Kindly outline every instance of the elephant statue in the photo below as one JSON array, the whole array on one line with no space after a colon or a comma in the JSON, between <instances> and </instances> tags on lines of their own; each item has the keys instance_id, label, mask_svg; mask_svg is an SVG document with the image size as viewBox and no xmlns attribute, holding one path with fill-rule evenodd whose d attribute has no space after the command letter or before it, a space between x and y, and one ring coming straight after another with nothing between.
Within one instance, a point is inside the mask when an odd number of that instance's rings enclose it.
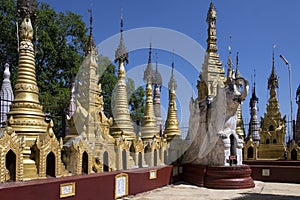
<instances>
[{"instance_id":1,"label":"elephant statue","mask_svg":"<svg viewBox=\"0 0 300 200\"><path fill-rule=\"evenodd\" d=\"M207 96L206 98L199 100L195 100L191 99L190 105L189 138L189 147L185 153L183 159L183 163L187 163L207 165L214 165L218 166L223 165L228 165L228 158L234 151L237 155L238 164L241 164L242 160L241 156L242 156L241 150L243 146L243 140L236 134L237 112L238 107L245 99L248 93L249 87L248 81L242 77L237 77L227 82L223 88L218 85L216 96Z\"/></svg>"}]
</instances>

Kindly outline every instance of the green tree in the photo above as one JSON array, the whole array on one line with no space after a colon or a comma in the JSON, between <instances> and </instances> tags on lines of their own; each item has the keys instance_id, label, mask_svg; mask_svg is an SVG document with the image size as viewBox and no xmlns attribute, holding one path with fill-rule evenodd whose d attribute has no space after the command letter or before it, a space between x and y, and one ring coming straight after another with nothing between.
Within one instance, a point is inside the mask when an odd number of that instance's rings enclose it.
<instances>
[{"instance_id":1,"label":"green tree","mask_svg":"<svg viewBox=\"0 0 300 200\"><path fill-rule=\"evenodd\" d=\"M134 90L130 97L129 102L129 106L131 114L131 118L134 123L134 127L136 132L138 132L142 122L142 119L144 115L144 108L145 102L144 98L145 96L145 92L144 87L140 86L135 90Z\"/></svg>"},{"instance_id":2,"label":"green tree","mask_svg":"<svg viewBox=\"0 0 300 200\"><path fill-rule=\"evenodd\" d=\"M18 61L18 53L17 49L18 45L17 40L17 28L16 12L16 8L15 1L13 0L2 0L0 4L0 66L0 79L2 82L4 65L7 61L10 65L10 69L12 76L12 81L14 84L15 80Z\"/></svg>"},{"instance_id":3,"label":"green tree","mask_svg":"<svg viewBox=\"0 0 300 200\"><path fill-rule=\"evenodd\" d=\"M37 82L40 93L40 101L43 106L45 112L50 112L53 118L55 125L54 130L57 135L62 134L62 125L63 115L69 103L70 91L70 87L72 79L76 74L84 58L84 47L88 39L86 26L81 16L71 12L58 13L46 3L38 3L37 18L33 22L35 33L34 43L36 52L36 70ZM0 62L2 66L7 59L11 65L12 79L12 83L15 83L18 60L17 45L18 47L16 22L20 22L16 15L16 1L12 0L1 1L0 8L1 15L0 18L0 44L2 44L1 50L6 53L0 55ZM1 80L3 73L1 71Z\"/></svg>"},{"instance_id":4,"label":"green tree","mask_svg":"<svg viewBox=\"0 0 300 200\"><path fill-rule=\"evenodd\" d=\"M38 20L37 18L36 65L36 72L38 79L38 85L41 92L40 95L40 99L45 111L50 112L55 122L56 126L55 130L58 135L61 135L63 131L62 126L64 115L68 106L70 97L70 89L72 80L76 74L85 56L84 48L88 38L87 33L87 28L80 15L70 12L62 13L64 12L58 13L47 4L41 3L37 12Z\"/></svg>"}]
</instances>

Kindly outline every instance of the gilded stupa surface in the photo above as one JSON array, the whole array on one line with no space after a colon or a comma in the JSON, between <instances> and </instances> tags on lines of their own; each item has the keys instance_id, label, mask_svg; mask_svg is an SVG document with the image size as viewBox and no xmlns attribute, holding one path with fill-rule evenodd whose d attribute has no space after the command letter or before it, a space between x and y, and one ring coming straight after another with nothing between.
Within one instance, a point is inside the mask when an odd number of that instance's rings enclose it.
<instances>
[{"instance_id":1,"label":"gilded stupa surface","mask_svg":"<svg viewBox=\"0 0 300 200\"><path fill-rule=\"evenodd\" d=\"M262 159L277 159L283 157L284 153L286 151L285 140L284 142L286 131L286 124L285 126L286 121L285 117L282 117L279 108L279 102L278 102L276 89L277 89L279 85L278 81L278 77L275 70L274 55L274 51L273 49L272 66L272 70L270 75L268 81L269 98L266 110L263 118L261 118L260 142L259 148L258 157Z\"/></svg>"},{"instance_id":2,"label":"gilded stupa surface","mask_svg":"<svg viewBox=\"0 0 300 200\"><path fill-rule=\"evenodd\" d=\"M164 136L166 137L168 141L170 141L176 136L181 136L181 132L180 132L178 119L177 112L176 97L176 93L175 91L177 87L177 84L174 75L174 60L172 63L172 68L171 77L169 83L168 82L169 95L168 112L166 121L165 126Z\"/></svg>"},{"instance_id":3,"label":"gilded stupa surface","mask_svg":"<svg viewBox=\"0 0 300 200\"><path fill-rule=\"evenodd\" d=\"M144 140L151 140L156 134L157 136L159 132L157 126L156 117L154 111L153 99L152 84L154 76L152 64L151 59L151 52L152 54L151 43L150 45L148 63L146 69L144 73L144 80L146 83L146 98L144 114L142 122L142 128L141 132L143 141Z\"/></svg>"},{"instance_id":4,"label":"gilded stupa surface","mask_svg":"<svg viewBox=\"0 0 300 200\"><path fill-rule=\"evenodd\" d=\"M110 130L111 135L115 138L117 138L122 135L123 135L128 139L132 140L135 136L133 126L130 118L130 114L128 106L127 94L126 89L126 76L125 63L128 64L128 53L125 46L124 42L123 33L123 19L121 15L121 19L120 40L119 45L115 53L115 62L118 63L118 80L116 88L115 97L113 104L113 124Z\"/></svg>"},{"instance_id":5,"label":"gilded stupa surface","mask_svg":"<svg viewBox=\"0 0 300 200\"><path fill-rule=\"evenodd\" d=\"M216 42L217 42L216 31L216 22L217 16L215 7L213 3L211 3L207 15L206 21L208 25L208 30L207 47L203 65L202 66L202 70L199 77L200 79L197 84L198 92L198 101L208 96L212 96L210 97L216 96L217 92L217 86L224 87L225 75L224 69L223 69L221 60L219 62L219 54L217 53L218 49Z\"/></svg>"},{"instance_id":6,"label":"gilded stupa surface","mask_svg":"<svg viewBox=\"0 0 300 200\"><path fill-rule=\"evenodd\" d=\"M8 120L1 135L0 141L1 147L1 154L5 155L5 162L1 164L1 171L0 176L1 182L9 180L27 180L39 178L44 178L49 175L55 176L59 177L67 173L64 169L64 165L61 160L62 140L57 140L52 129L53 125L53 121L46 118L38 98L39 90L37 86L35 70L35 50L32 41L34 34L31 19L36 17L36 1L18 1L18 15L22 21L20 28L20 38L19 59L17 79L14 89L15 97L11 105L10 110L7 114Z\"/></svg>"}]
</instances>

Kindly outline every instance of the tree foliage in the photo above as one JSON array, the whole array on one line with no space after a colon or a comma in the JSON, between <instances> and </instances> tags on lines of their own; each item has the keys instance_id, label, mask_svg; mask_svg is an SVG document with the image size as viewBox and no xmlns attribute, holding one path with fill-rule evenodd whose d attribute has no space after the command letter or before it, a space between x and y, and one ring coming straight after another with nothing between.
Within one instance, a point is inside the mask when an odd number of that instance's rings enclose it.
<instances>
[{"instance_id":1,"label":"tree foliage","mask_svg":"<svg viewBox=\"0 0 300 200\"><path fill-rule=\"evenodd\" d=\"M130 97L129 101L129 105L131 113L131 118L136 126L138 126L134 128L136 128L139 126L141 126L142 119L144 115L144 108L145 102L144 98L145 96L145 92L144 87L140 86L135 90L134 90Z\"/></svg>"},{"instance_id":2,"label":"tree foliage","mask_svg":"<svg viewBox=\"0 0 300 200\"><path fill-rule=\"evenodd\" d=\"M86 26L82 19L82 16L71 12L62 13L58 13L47 4L41 3L37 12L38 20L37 19L36 66L36 73L38 78L38 85L41 92L40 95L40 100L45 110L51 113L57 125L56 131L60 134L62 131L62 121L69 103L70 95L70 89L72 80L76 74L85 56L84 47L88 39Z\"/></svg>"},{"instance_id":3,"label":"tree foliage","mask_svg":"<svg viewBox=\"0 0 300 200\"><path fill-rule=\"evenodd\" d=\"M0 4L0 66L0 75L1 81L3 75L4 65L7 61L10 65L10 70L13 78L11 79L15 80L18 61L18 54L17 49L18 45L17 40L17 30L16 26L17 22L16 15L16 9L15 2L12 0L2 0Z\"/></svg>"},{"instance_id":4,"label":"tree foliage","mask_svg":"<svg viewBox=\"0 0 300 200\"><path fill-rule=\"evenodd\" d=\"M35 35L33 42L35 47L36 59L36 74L38 87L40 92L39 96L44 112L49 112L54 120L54 132L59 136L63 136L63 120L69 104L71 84L83 61L85 56L85 46L88 40L87 32L87 28L80 15L68 11L58 13L46 3L38 3L37 18L32 21ZM21 23L20 19L16 15L16 0L2 0L0 4L0 78L2 81L3 71L3 67L6 61L10 64L12 77L11 78L13 86L17 78L18 55L17 25ZM99 74L99 81L102 87L102 93L104 101L104 109L107 114L112 116L112 100L113 92L117 82L117 77L116 68L108 58L103 56L99 56L97 73ZM129 101L129 107L131 112L131 116L134 122L139 123L143 114L144 99L144 89L139 87L136 91L133 79L128 79L127 84L127 90Z\"/></svg>"},{"instance_id":5,"label":"tree foliage","mask_svg":"<svg viewBox=\"0 0 300 200\"><path fill-rule=\"evenodd\" d=\"M37 19L32 21L35 34L34 42L36 57L36 70L37 82L40 93L40 101L43 106L44 112L50 112L54 120L55 124L54 130L56 134L62 134L62 117L67 107L70 95L70 86L73 78L76 74L80 65L84 58L84 47L87 41L88 37L86 33L87 29L80 15L70 12L62 13L58 13L46 3L39 3L37 11ZM1 18L0 19L0 44L2 44L1 50L6 53L1 53L0 58L0 62L2 67L6 61L11 65L12 79L12 83L15 83L17 72L18 58L17 45L18 47L17 34L17 30L16 21L20 24L20 20L16 16L16 1L12 0L4 0L0 5ZM1 70L1 79L3 74Z\"/></svg>"}]
</instances>

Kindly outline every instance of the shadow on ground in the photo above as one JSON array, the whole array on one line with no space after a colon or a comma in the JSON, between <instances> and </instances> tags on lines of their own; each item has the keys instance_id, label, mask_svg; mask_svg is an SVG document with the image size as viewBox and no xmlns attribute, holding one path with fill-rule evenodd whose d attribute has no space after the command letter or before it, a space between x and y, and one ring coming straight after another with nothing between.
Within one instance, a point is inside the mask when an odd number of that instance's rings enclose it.
<instances>
[{"instance_id":1,"label":"shadow on ground","mask_svg":"<svg viewBox=\"0 0 300 200\"><path fill-rule=\"evenodd\" d=\"M246 193L239 193L246 196L235 198L233 199L236 200L267 200L297 200L295 199L299 200L300 197L298 196L279 195L267 194L262 194Z\"/></svg>"}]
</instances>

